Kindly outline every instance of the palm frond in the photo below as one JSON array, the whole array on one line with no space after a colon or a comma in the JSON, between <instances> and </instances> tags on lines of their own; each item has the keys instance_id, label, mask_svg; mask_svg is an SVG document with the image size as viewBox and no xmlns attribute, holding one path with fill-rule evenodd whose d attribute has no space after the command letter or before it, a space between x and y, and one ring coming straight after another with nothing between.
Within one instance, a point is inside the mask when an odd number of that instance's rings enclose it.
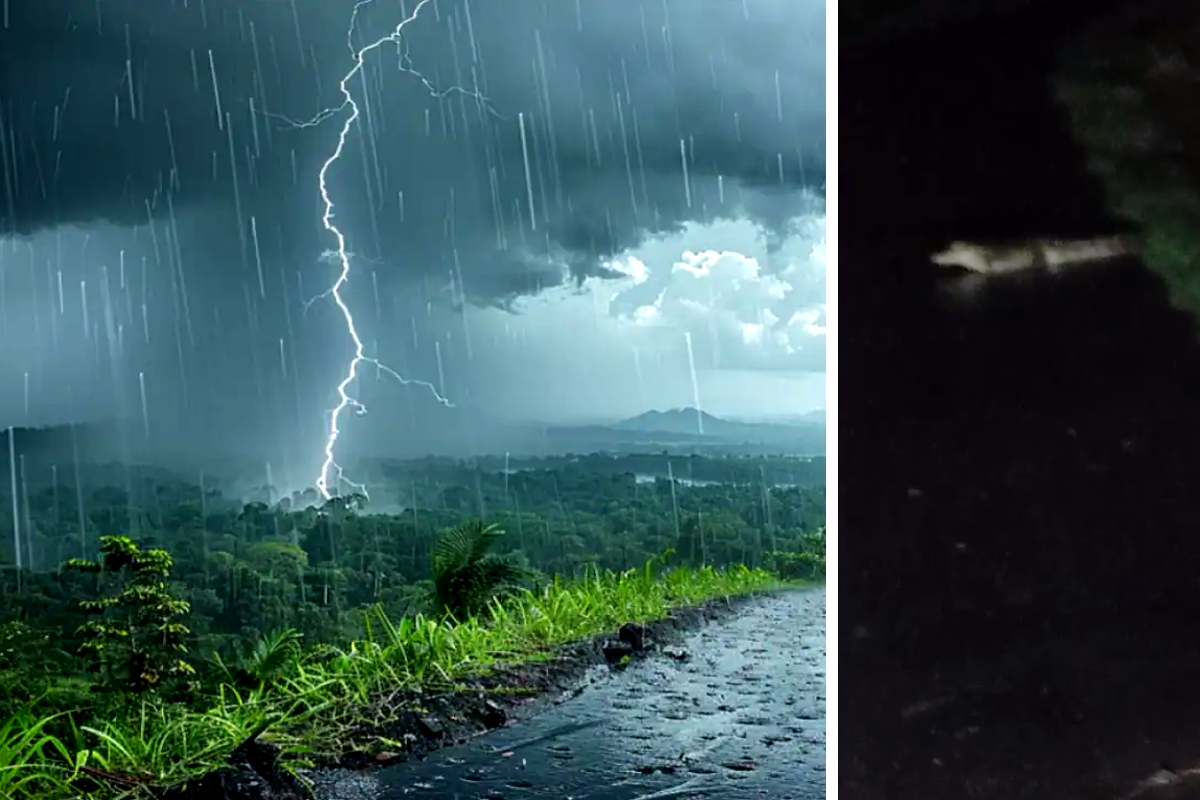
<instances>
[{"instance_id":1,"label":"palm frond","mask_svg":"<svg viewBox=\"0 0 1200 800\"><path fill-rule=\"evenodd\" d=\"M474 532L470 523L464 523L443 532L440 536L434 548L432 555L433 569L435 576L461 568L471 560L471 555L475 548L473 536Z\"/></svg>"},{"instance_id":2,"label":"palm frond","mask_svg":"<svg viewBox=\"0 0 1200 800\"><path fill-rule=\"evenodd\" d=\"M505 534L496 524L485 524L480 520L476 520L471 525L472 548L470 554L470 560L475 561L483 559L494 544Z\"/></svg>"},{"instance_id":3,"label":"palm frond","mask_svg":"<svg viewBox=\"0 0 1200 800\"><path fill-rule=\"evenodd\" d=\"M528 577L527 572L517 561L509 557L492 555L487 552L504 533L496 526L476 520L462 524L443 533L433 551L433 596L440 607L457 617L473 614L485 608L489 599Z\"/></svg>"},{"instance_id":4,"label":"palm frond","mask_svg":"<svg viewBox=\"0 0 1200 800\"><path fill-rule=\"evenodd\" d=\"M299 653L299 641L304 635L291 628L285 630L275 631L258 640L243 659L242 668L255 679L262 682L270 681L292 663Z\"/></svg>"}]
</instances>

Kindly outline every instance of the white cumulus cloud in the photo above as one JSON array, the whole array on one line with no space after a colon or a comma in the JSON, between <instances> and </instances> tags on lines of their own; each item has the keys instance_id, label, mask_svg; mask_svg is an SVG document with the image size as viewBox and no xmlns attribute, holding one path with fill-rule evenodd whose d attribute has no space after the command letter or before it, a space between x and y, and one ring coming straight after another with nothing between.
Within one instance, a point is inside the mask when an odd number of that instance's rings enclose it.
<instances>
[{"instance_id":1,"label":"white cumulus cloud","mask_svg":"<svg viewBox=\"0 0 1200 800\"><path fill-rule=\"evenodd\" d=\"M559 286L516 301L510 310L468 306L466 321L448 315L433 327L471 336L473 358L457 363L450 347L442 350L447 374L456 377L446 389L454 398L485 397L493 413L546 420L635 414L648 409L691 405L698 386L703 408L722 415L791 415L824 403L825 307L824 216L816 213L796 221L788 238L772 243L761 227L747 220L688 225L675 234L651 240L606 265L617 278L591 278L578 286Z\"/></svg>"},{"instance_id":2,"label":"white cumulus cloud","mask_svg":"<svg viewBox=\"0 0 1200 800\"><path fill-rule=\"evenodd\" d=\"M630 276L614 293L608 307L611 315L637 326L654 328L656 338L684 343L690 334L699 369L783 369L823 372L825 364L825 219L817 218L802 226L802 232L773 251L762 247L721 250L685 250L668 265L650 265L633 254L613 264L613 268ZM684 240L698 238L686 231L679 238Z\"/></svg>"}]
</instances>

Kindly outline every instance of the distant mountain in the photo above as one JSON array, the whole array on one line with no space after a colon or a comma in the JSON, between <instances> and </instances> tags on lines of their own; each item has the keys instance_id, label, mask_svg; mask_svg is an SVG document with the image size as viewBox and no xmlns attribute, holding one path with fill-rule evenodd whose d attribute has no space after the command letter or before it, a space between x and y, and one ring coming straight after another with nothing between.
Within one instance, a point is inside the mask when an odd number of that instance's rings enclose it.
<instances>
[{"instance_id":1,"label":"distant mountain","mask_svg":"<svg viewBox=\"0 0 1200 800\"><path fill-rule=\"evenodd\" d=\"M715 433L729 423L709 413L693 408L678 408L665 411L652 410L632 418L613 424L611 427L617 430L648 432L663 432L710 435Z\"/></svg>"},{"instance_id":2,"label":"distant mountain","mask_svg":"<svg viewBox=\"0 0 1200 800\"><path fill-rule=\"evenodd\" d=\"M825 451L825 427L811 420L795 424L728 420L691 408L653 411L615 423L563 425L497 420L469 410L414 403L407 413L377 414L359 418L344 431L340 447L347 458L418 458L431 455L465 458L478 455L551 456L573 453L704 452L805 455L822 455ZM106 464L116 461L160 467L186 473L233 474L249 463L260 469L265 461L274 464L278 476L287 464L304 466L294 451L285 451L268 437L239 439L232 436L215 436L207 443L173 438L170 433L146 438L140 421L106 421L33 429L15 429L14 463L22 459L32 482L50 474L51 468L73 471L75 463ZM0 427L0 490L8 484L8 431ZM311 442L317 442L321 432L314 428Z\"/></svg>"},{"instance_id":3,"label":"distant mountain","mask_svg":"<svg viewBox=\"0 0 1200 800\"><path fill-rule=\"evenodd\" d=\"M781 415L763 419L744 419L740 421L765 424L777 424L793 426L824 426L826 422L826 409L816 409L799 414Z\"/></svg>"},{"instance_id":4,"label":"distant mountain","mask_svg":"<svg viewBox=\"0 0 1200 800\"><path fill-rule=\"evenodd\" d=\"M84 460L94 460L109 457L116 451L121 439L122 427L116 420L82 422L72 425L52 426L37 428L0 429L5 459L8 454L10 435L14 440L13 452L23 455L28 459L52 461L70 459L76 456Z\"/></svg>"},{"instance_id":5,"label":"distant mountain","mask_svg":"<svg viewBox=\"0 0 1200 800\"><path fill-rule=\"evenodd\" d=\"M692 408L652 411L619 422L580 424L549 424L532 421L509 421L490 418L474 410L439 408L420 419L394 415L359 421L347 431L344 445L347 452L369 457L412 458L431 454L462 457L487 454L541 456L603 452L631 452L666 448L702 451L708 448L726 448L748 445L754 452L765 451L801 455L824 454L825 426L809 419L798 424L732 421Z\"/></svg>"},{"instance_id":6,"label":"distant mountain","mask_svg":"<svg viewBox=\"0 0 1200 800\"><path fill-rule=\"evenodd\" d=\"M824 411L817 411L791 418L769 422L739 421L720 418L698 409L689 407L660 411L651 411L609 426L614 430L630 432L683 435L724 442L748 442L758 443L776 440L791 441L799 436L807 441L812 439L814 426L824 426Z\"/></svg>"}]
</instances>

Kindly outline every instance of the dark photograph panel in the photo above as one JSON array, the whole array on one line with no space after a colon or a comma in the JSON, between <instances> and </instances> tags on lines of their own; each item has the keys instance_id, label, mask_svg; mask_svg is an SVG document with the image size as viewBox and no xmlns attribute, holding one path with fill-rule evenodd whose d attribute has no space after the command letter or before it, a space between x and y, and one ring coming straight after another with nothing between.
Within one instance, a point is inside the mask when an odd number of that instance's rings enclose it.
<instances>
[{"instance_id":1,"label":"dark photograph panel","mask_svg":"<svg viewBox=\"0 0 1200 800\"><path fill-rule=\"evenodd\" d=\"M839 67L840 623L840 796L845 800L888 798L1176 798L1200 796L1200 640L1200 492L1200 355L1196 317L1200 310L1200 9L1165 2L856 2L842 4Z\"/></svg>"}]
</instances>

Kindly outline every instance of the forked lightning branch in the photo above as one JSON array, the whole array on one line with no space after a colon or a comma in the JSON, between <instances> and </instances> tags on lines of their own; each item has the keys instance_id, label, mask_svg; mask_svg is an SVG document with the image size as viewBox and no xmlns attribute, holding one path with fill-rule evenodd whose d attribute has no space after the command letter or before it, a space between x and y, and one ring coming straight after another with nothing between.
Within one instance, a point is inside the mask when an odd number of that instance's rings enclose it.
<instances>
[{"instance_id":1,"label":"forked lightning branch","mask_svg":"<svg viewBox=\"0 0 1200 800\"><path fill-rule=\"evenodd\" d=\"M348 135L360 118L360 108L349 88L350 82L357 77L367 56L388 43L404 48L404 29L417 20L422 10L432 0L420 0L410 14L398 23L390 33L361 48L355 49L353 42L359 11L375 0L359 0L352 10L346 41L353 58L353 66L341 79L338 85L343 99L341 105L323 110L308 121L290 123L297 127L317 126L341 112L346 112L334 150L324 162L318 174L319 188L324 207L322 225L336 240L332 258L339 273L334 283L318 297L330 297L339 309L355 351L337 388L338 403L329 413L329 423L323 461L315 483L323 498L330 499L335 489L344 483L363 495L367 494L366 487L347 479L337 460L336 452L343 412L351 408L360 416L368 409L349 392L364 362L391 376L403 385L414 385L426 388L441 405L454 407L430 382L405 377L373 357L367 356L352 312L342 294L351 274L351 257L344 232L335 224L335 206L328 187L327 177L330 170L340 159L345 149ZM479 93L456 87L440 90L421 74L410 67L405 53L399 65L400 71L419 81L437 99L454 92L464 93L483 103L488 103ZM335 482L331 488L331 477Z\"/></svg>"}]
</instances>

